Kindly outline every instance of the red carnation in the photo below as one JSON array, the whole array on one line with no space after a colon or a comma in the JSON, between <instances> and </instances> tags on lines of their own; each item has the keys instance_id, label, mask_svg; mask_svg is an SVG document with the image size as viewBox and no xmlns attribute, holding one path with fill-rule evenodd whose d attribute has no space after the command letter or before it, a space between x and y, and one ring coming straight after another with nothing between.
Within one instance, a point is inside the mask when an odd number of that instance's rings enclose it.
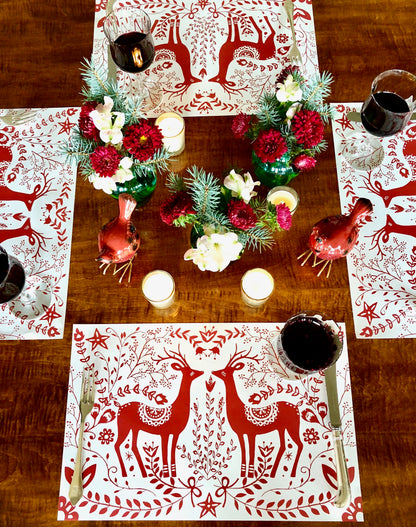
<instances>
[{"instance_id":1,"label":"red carnation","mask_svg":"<svg viewBox=\"0 0 416 527\"><path fill-rule=\"evenodd\" d=\"M231 223L236 227L240 229L245 231L256 226L257 218L251 206L242 200L236 200L234 199L229 202L228 207L228 217Z\"/></svg>"},{"instance_id":2,"label":"red carnation","mask_svg":"<svg viewBox=\"0 0 416 527\"><path fill-rule=\"evenodd\" d=\"M285 141L281 133L276 130L272 129L267 131L262 131L253 145L254 153L264 162L273 162L280 158L288 149Z\"/></svg>"},{"instance_id":3,"label":"red carnation","mask_svg":"<svg viewBox=\"0 0 416 527\"><path fill-rule=\"evenodd\" d=\"M300 171L303 170L308 170L312 169L315 165L316 164L316 160L312 157L305 154L299 154L293 161L293 165L296 169Z\"/></svg>"},{"instance_id":4,"label":"red carnation","mask_svg":"<svg viewBox=\"0 0 416 527\"><path fill-rule=\"evenodd\" d=\"M277 221L280 227L281 228L285 230L289 230L292 224L292 215L289 208L288 209L287 205L283 203L279 203L276 207L276 215Z\"/></svg>"},{"instance_id":5,"label":"red carnation","mask_svg":"<svg viewBox=\"0 0 416 527\"><path fill-rule=\"evenodd\" d=\"M78 124L80 131L84 137L90 140L99 141L99 130L95 126L92 119L91 120L90 114L96 107L99 102L93 101L89 101L84 104L81 108L79 117Z\"/></svg>"},{"instance_id":6,"label":"red carnation","mask_svg":"<svg viewBox=\"0 0 416 527\"><path fill-rule=\"evenodd\" d=\"M93 153L90 154L90 159L92 167L97 174L102 177L112 177L118 169L122 156L113 145L108 146L98 146Z\"/></svg>"},{"instance_id":7,"label":"red carnation","mask_svg":"<svg viewBox=\"0 0 416 527\"><path fill-rule=\"evenodd\" d=\"M162 134L159 128L151 125L145 121L140 122L142 123L132 125L128 127L123 139L123 144L127 151L140 161L145 161L153 157L156 151L162 147Z\"/></svg>"},{"instance_id":8,"label":"red carnation","mask_svg":"<svg viewBox=\"0 0 416 527\"><path fill-rule=\"evenodd\" d=\"M301 110L296 113L292 119L292 130L298 142L304 145L305 148L312 148L322 141L324 134L324 126L321 118L318 112L309 110Z\"/></svg>"},{"instance_id":9,"label":"red carnation","mask_svg":"<svg viewBox=\"0 0 416 527\"><path fill-rule=\"evenodd\" d=\"M196 213L193 209L193 203L190 195L185 191L180 191L170 197L161 205L160 209L160 213L162 221L169 225L172 225L174 221L180 217Z\"/></svg>"},{"instance_id":10,"label":"red carnation","mask_svg":"<svg viewBox=\"0 0 416 527\"><path fill-rule=\"evenodd\" d=\"M234 118L232 124L231 129L233 133L236 138L244 138L245 134L248 132L250 124L251 116L243 113L238 113Z\"/></svg>"},{"instance_id":11,"label":"red carnation","mask_svg":"<svg viewBox=\"0 0 416 527\"><path fill-rule=\"evenodd\" d=\"M276 85L285 81L289 75L294 75L294 73L296 73L300 74L300 70L298 66L293 65L289 65L284 69L282 71L276 80Z\"/></svg>"}]
</instances>

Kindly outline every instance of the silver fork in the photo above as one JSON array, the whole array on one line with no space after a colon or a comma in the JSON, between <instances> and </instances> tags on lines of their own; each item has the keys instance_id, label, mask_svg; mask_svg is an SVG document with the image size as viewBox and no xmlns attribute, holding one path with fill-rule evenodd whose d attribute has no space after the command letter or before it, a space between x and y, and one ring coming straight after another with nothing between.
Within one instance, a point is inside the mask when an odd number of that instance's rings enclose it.
<instances>
[{"instance_id":1,"label":"silver fork","mask_svg":"<svg viewBox=\"0 0 416 527\"><path fill-rule=\"evenodd\" d=\"M301 67L303 66L302 57L299 49L296 42L296 36L294 27L293 12L294 8L292 0L285 0L284 4L284 8L287 14L291 29L293 41L291 48L289 49L288 56L292 64Z\"/></svg>"},{"instance_id":2,"label":"silver fork","mask_svg":"<svg viewBox=\"0 0 416 527\"><path fill-rule=\"evenodd\" d=\"M21 110L14 110L16 111L11 110L4 115L0 116L0 120L5 124L9 126L18 126L26 123L34 119L37 115L37 111L27 110L26 108Z\"/></svg>"},{"instance_id":3,"label":"silver fork","mask_svg":"<svg viewBox=\"0 0 416 527\"><path fill-rule=\"evenodd\" d=\"M94 371L90 369L88 370L84 369L82 376L82 383L80 399L80 404L81 420L79 433L77 453L74 470L68 495L72 505L75 505L79 501L83 494L82 471L82 447L84 427L86 418L91 411L94 405L95 390L94 375Z\"/></svg>"}]
</instances>

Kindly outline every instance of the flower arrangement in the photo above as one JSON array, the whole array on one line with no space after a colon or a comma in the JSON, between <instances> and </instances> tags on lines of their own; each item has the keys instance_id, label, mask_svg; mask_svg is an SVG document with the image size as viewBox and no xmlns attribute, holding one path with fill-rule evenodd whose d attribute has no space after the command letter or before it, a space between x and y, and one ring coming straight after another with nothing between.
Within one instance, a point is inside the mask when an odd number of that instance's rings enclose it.
<instances>
[{"instance_id":1,"label":"flower arrangement","mask_svg":"<svg viewBox=\"0 0 416 527\"><path fill-rule=\"evenodd\" d=\"M70 161L75 159L82 175L90 181L94 187L116 197L121 192L129 192L129 182L146 181L150 175L155 177L156 170L165 170L170 155L162 145L162 133L158 127L149 123L141 111L142 97L127 97L125 93L119 89L116 82L107 79L102 69L87 61L81 70L85 86L82 91L84 101L77 126L73 129L70 140L64 145L64 152Z\"/></svg>"},{"instance_id":2,"label":"flower arrangement","mask_svg":"<svg viewBox=\"0 0 416 527\"><path fill-rule=\"evenodd\" d=\"M238 259L246 247L260 250L271 247L274 242L273 231L291 229L292 217L289 208L283 203L276 206L266 201L255 197L258 193L253 189L261 183L253 181L250 173L241 174L232 169L222 184L211 174L194 166L188 170L188 176L182 177L171 173L167 179L167 185L172 195L163 202L160 208L161 218L166 224L181 227L192 224L191 242L194 246L185 252L184 259L191 260L202 270L221 271L227 267L230 262Z\"/></svg>"},{"instance_id":3,"label":"flower arrangement","mask_svg":"<svg viewBox=\"0 0 416 527\"><path fill-rule=\"evenodd\" d=\"M329 73L317 74L308 82L302 75L297 66L289 66L283 70L276 82L276 93L265 93L259 101L259 112L255 115L239 114L233 119L232 132L236 138L248 139L252 144L254 155L263 163L272 163L283 158L288 166L292 167L296 172L312 169L316 163L315 157L328 146L324 138L324 126L329 120L331 116L331 107L323 101L330 93L329 87L332 82L332 77Z\"/></svg>"}]
</instances>

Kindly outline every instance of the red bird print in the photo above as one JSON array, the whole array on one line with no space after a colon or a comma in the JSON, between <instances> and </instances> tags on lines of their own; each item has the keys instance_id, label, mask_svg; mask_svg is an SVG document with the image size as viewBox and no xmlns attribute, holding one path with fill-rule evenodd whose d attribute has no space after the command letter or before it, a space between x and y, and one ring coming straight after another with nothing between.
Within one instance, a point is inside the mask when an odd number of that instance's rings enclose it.
<instances>
[{"instance_id":1,"label":"red bird print","mask_svg":"<svg viewBox=\"0 0 416 527\"><path fill-rule=\"evenodd\" d=\"M306 253L307 256L301 265L304 265L313 253L315 257L313 267L326 261L318 274L318 277L328 265L327 277L329 276L331 265L333 260L346 256L357 243L360 224L366 217L372 213L373 209L371 202L365 198L359 198L356 202L350 214L336 215L330 216L321 220L314 225L309 240L309 244L310 250L300 255L298 259L302 258Z\"/></svg>"},{"instance_id":2,"label":"red bird print","mask_svg":"<svg viewBox=\"0 0 416 527\"><path fill-rule=\"evenodd\" d=\"M119 195L118 201L119 207L119 215L111 220L103 226L98 235L98 247L100 252L96 260L102 263L101 267L105 264L104 275L110 264L116 264L114 274L123 270L120 280L121 281L128 269L130 282L132 262L140 246L140 239L135 227L131 221L131 216L137 204L136 200L130 195L124 193ZM123 266L117 269L118 263L126 263Z\"/></svg>"}]
</instances>

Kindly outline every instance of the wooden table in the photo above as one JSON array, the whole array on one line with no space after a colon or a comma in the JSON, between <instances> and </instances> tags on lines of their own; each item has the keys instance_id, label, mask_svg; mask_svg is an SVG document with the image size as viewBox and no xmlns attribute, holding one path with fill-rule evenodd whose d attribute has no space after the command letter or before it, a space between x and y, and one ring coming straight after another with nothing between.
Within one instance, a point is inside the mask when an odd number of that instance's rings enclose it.
<instances>
[{"instance_id":1,"label":"wooden table","mask_svg":"<svg viewBox=\"0 0 416 527\"><path fill-rule=\"evenodd\" d=\"M72 323L87 323L246 321L283 321L302 308L323 310L347 326L360 473L366 525L376 527L381 525L403 527L414 525L416 510L416 465L414 397L415 344L413 340L363 340L355 338L351 309L346 261L336 262L328 279L316 277L316 271L309 266L300 267L295 258L305 250L310 228L318 219L340 211L331 131L328 127L327 136L330 145L312 173L301 175L292 183L302 199L291 232L281 234L274 249L261 255L247 251L242 259L220 273L201 273L192 263L184 262L182 256L188 245L188 232L166 226L159 219L158 206L168 194L161 180L150 203L135 214L134 221L142 237L142 246L135 264L131 283L120 284L111 274L102 276L94 259L98 253L96 240L98 229L116 213L116 203L80 179L77 188L65 338L51 341L0 342L1 407L0 418L0 526L47 526L56 525ZM3 0L0 15L2 26L0 37L0 108L81 105L79 63L83 57L89 57L92 46L94 7L92 0L60 0L19 3ZM416 48L412 18L414 0L313 0L320 69L333 72L335 80L330 101L350 102L363 100L374 76L382 70L397 67L416 72ZM195 163L220 176L233 164L251 171L250 152L233 139L230 130L231 118L187 118L186 151L171 165L178 173ZM161 266L174 275L178 290L178 311L173 315L165 315L152 309L139 291L144 273ZM263 311L254 313L240 301L239 282L245 270L260 265L274 274L277 287ZM124 523L110 522L115 527Z\"/></svg>"}]
</instances>

